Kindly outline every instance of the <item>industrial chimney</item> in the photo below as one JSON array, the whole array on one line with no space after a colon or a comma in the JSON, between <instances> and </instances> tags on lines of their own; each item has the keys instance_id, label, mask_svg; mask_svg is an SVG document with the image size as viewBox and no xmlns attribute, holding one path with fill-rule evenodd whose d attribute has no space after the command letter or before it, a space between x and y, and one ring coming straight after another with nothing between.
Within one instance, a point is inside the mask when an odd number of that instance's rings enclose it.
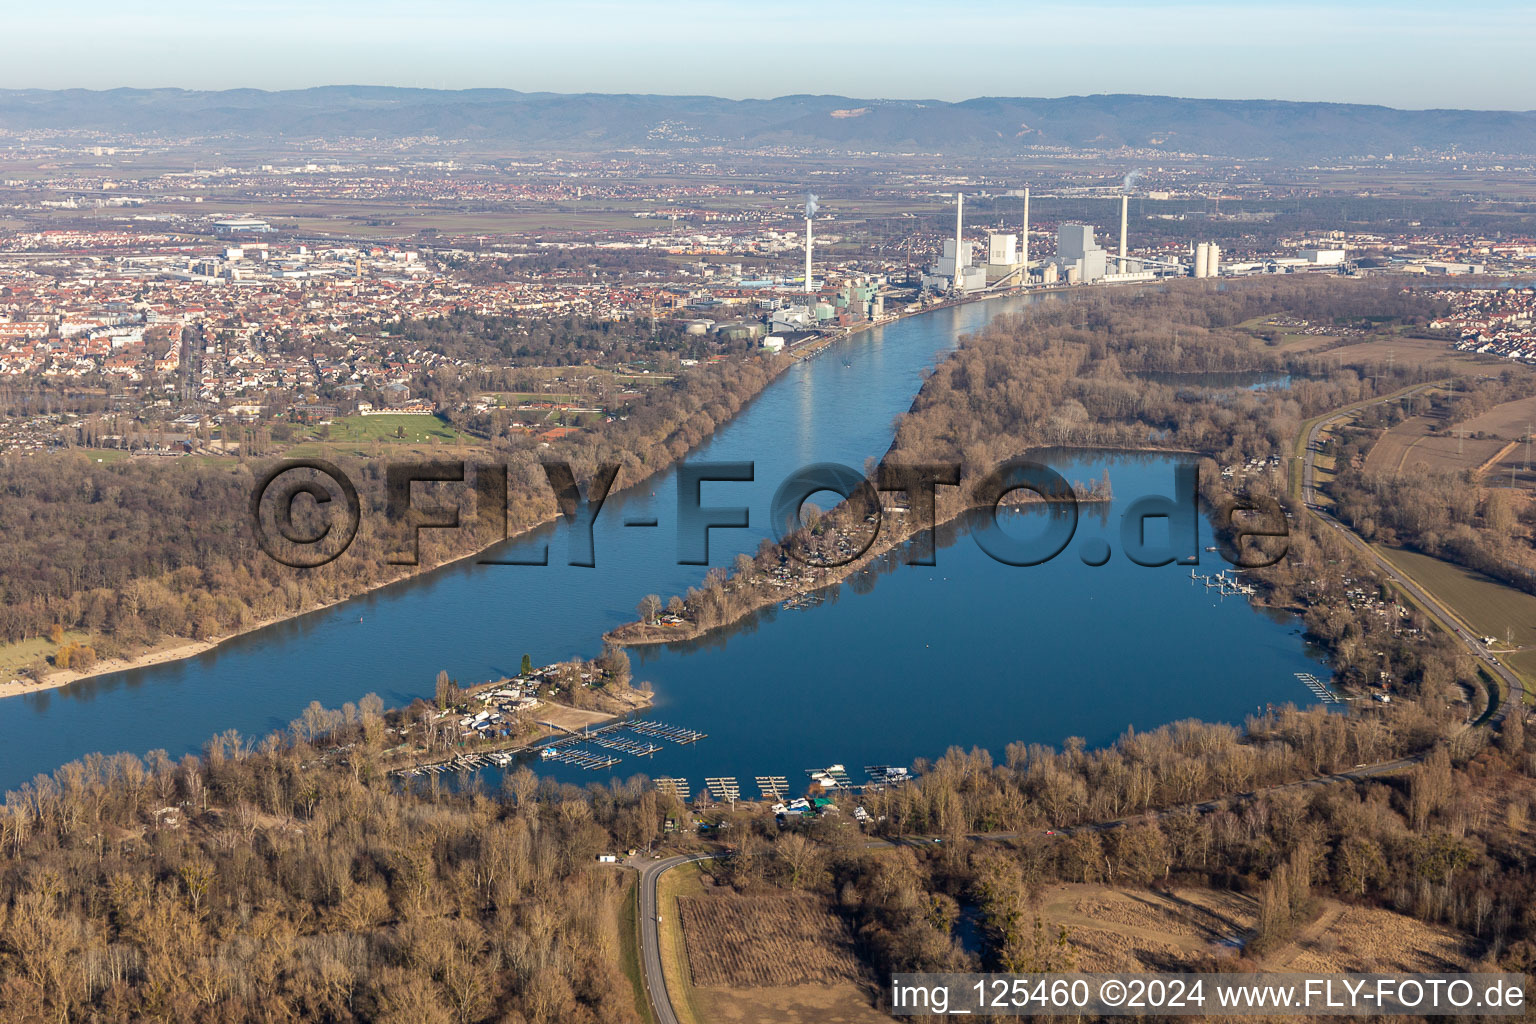
<instances>
[{"instance_id":1,"label":"industrial chimney","mask_svg":"<svg viewBox=\"0 0 1536 1024\"><path fill-rule=\"evenodd\" d=\"M806 293L810 295L814 290L812 267L812 249L813 245L812 230L812 221L818 209L817 197L813 194L807 193L805 201L805 275L804 288Z\"/></svg>"},{"instance_id":2,"label":"industrial chimney","mask_svg":"<svg viewBox=\"0 0 1536 1024\"><path fill-rule=\"evenodd\" d=\"M957 192L957 202L955 248L955 263L953 287L955 291L960 291L963 286L963 271L961 253L962 249L963 193Z\"/></svg>"},{"instance_id":3,"label":"industrial chimney","mask_svg":"<svg viewBox=\"0 0 1536 1024\"><path fill-rule=\"evenodd\" d=\"M1029 232L1030 190L1026 186L1024 193L1023 228L1021 238L1022 252L1021 256L1022 262L1022 284L1027 286L1029 282Z\"/></svg>"},{"instance_id":4,"label":"industrial chimney","mask_svg":"<svg viewBox=\"0 0 1536 1024\"><path fill-rule=\"evenodd\" d=\"M1123 274L1128 272L1127 259L1127 234L1128 212L1128 195L1122 194L1120 219L1119 254L1119 272Z\"/></svg>"},{"instance_id":5,"label":"industrial chimney","mask_svg":"<svg viewBox=\"0 0 1536 1024\"><path fill-rule=\"evenodd\" d=\"M804 286L805 290L808 294L813 290L812 279L812 220L808 217L805 221L805 257Z\"/></svg>"}]
</instances>

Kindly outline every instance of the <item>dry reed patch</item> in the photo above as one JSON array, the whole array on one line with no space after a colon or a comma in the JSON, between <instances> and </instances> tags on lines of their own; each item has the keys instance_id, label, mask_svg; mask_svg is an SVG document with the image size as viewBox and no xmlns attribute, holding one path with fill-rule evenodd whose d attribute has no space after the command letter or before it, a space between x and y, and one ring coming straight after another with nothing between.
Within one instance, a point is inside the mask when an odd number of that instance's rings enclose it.
<instances>
[{"instance_id":1,"label":"dry reed patch","mask_svg":"<svg viewBox=\"0 0 1536 1024\"><path fill-rule=\"evenodd\" d=\"M822 900L806 895L755 896L713 895L678 898L691 976L695 986L726 986L736 988L783 987L812 983L852 982L862 977L846 924Z\"/></svg>"}]
</instances>

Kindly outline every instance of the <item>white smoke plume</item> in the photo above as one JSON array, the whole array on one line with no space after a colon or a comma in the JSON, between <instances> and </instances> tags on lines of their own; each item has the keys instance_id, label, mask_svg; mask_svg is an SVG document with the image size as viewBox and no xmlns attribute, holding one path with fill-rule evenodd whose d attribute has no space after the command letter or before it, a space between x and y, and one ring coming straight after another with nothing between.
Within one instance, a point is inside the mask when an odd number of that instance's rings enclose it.
<instances>
[{"instance_id":1,"label":"white smoke plume","mask_svg":"<svg viewBox=\"0 0 1536 1024\"><path fill-rule=\"evenodd\" d=\"M1135 184L1143 175L1143 171L1139 169L1134 169L1124 176L1122 187L1122 191L1130 191Z\"/></svg>"},{"instance_id":2,"label":"white smoke plume","mask_svg":"<svg viewBox=\"0 0 1536 1024\"><path fill-rule=\"evenodd\" d=\"M818 203L818 197L811 193L807 192L805 196L805 218L810 219L814 218L819 208Z\"/></svg>"}]
</instances>

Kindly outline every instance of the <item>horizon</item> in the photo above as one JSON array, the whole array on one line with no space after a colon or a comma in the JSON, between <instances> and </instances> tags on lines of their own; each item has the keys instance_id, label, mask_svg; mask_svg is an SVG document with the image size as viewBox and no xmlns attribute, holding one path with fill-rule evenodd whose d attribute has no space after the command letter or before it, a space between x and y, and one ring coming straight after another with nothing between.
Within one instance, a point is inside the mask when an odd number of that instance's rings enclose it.
<instances>
[{"instance_id":1,"label":"horizon","mask_svg":"<svg viewBox=\"0 0 1536 1024\"><path fill-rule=\"evenodd\" d=\"M983 3L959 19L906 0L883 4L860 0L829 15L822 6L794 0L765 11L684 1L661 15L604 0L584 0L552 10L457 0L423 11L397 0L342 0L319 9L287 0L212 8L177 0L142 15L99 0L84 0L67 24L44 8L8 14L14 37L28 42L0 72L0 89L151 88L292 90L348 80L401 88L500 88L561 93L703 95L734 99L784 95L887 96L910 94L947 102L986 96L1027 97L1101 93L1238 99L1263 94L1281 101L1378 105L1401 109L1504 110L1503 98L1536 93L1536 73L1524 49L1536 32L1536 11L1510 2L1481 6L1475 23L1441 4L1370 1L1344 8L1314 0L1235 8L1208 0L1149 5L1105 1L1042 10Z\"/></svg>"},{"instance_id":2,"label":"horizon","mask_svg":"<svg viewBox=\"0 0 1536 1024\"><path fill-rule=\"evenodd\" d=\"M957 106L980 101L1054 101L1122 97L1187 102L1237 103L1277 103L1379 108L1407 112L1451 112L1536 114L1536 107L1499 107L1413 106L1372 102L1327 99L1301 100L1277 96L1210 96L1168 93L1130 92L1078 92L1054 94L981 94L953 99L925 96L883 96L825 92L792 92L742 96L730 96L717 93L527 89L490 85L473 85L448 87L356 82L335 82L301 86L270 88L258 86L232 86L220 88L203 88L175 85L143 86L102 86L15 87L0 85L0 93L57 93L170 92L208 94L248 92L272 95L330 90L396 90L404 92L453 93L500 92L526 96L590 96L678 98L708 98L740 103L765 103L802 97L913 105L942 104Z\"/></svg>"}]
</instances>

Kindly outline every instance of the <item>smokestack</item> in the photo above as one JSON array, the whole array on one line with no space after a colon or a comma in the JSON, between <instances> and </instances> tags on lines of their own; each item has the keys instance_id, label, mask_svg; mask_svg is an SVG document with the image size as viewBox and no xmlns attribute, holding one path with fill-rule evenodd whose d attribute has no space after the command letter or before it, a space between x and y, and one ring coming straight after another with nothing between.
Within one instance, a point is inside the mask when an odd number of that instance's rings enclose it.
<instances>
[{"instance_id":1,"label":"smokestack","mask_svg":"<svg viewBox=\"0 0 1536 1024\"><path fill-rule=\"evenodd\" d=\"M806 193L804 212L806 228L805 265L805 291L808 295L813 292L812 258L812 221L819 208L817 195Z\"/></svg>"},{"instance_id":2,"label":"smokestack","mask_svg":"<svg viewBox=\"0 0 1536 1024\"><path fill-rule=\"evenodd\" d=\"M1024 192L1023 232L1021 237L1022 249L1022 262L1023 266L1022 275L1023 279L1021 283L1027 285L1029 273L1029 223L1030 191L1027 187Z\"/></svg>"},{"instance_id":3,"label":"smokestack","mask_svg":"<svg viewBox=\"0 0 1536 1024\"><path fill-rule=\"evenodd\" d=\"M1119 271L1123 274L1127 272L1126 249L1127 243L1128 195L1122 194L1120 219L1119 256Z\"/></svg>"},{"instance_id":4,"label":"smokestack","mask_svg":"<svg viewBox=\"0 0 1536 1024\"><path fill-rule=\"evenodd\" d=\"M805 223L806 232L805 247L805 292L809 294L813 291L812 266L812 220L807 216Z\"/></svg>"},{"instance_id":5,"label":"smokestack","mask_svg":"<svg viewBox=\"0 0 1536 1024\"><path fill-rule=\"evenodd\" d=\"M957 292L961 289L963 281L963 274L961 256L962 247L963 193L957 191L956 235L955 240L955 270L953 286Z\"/></svg>"}]
</instances>

